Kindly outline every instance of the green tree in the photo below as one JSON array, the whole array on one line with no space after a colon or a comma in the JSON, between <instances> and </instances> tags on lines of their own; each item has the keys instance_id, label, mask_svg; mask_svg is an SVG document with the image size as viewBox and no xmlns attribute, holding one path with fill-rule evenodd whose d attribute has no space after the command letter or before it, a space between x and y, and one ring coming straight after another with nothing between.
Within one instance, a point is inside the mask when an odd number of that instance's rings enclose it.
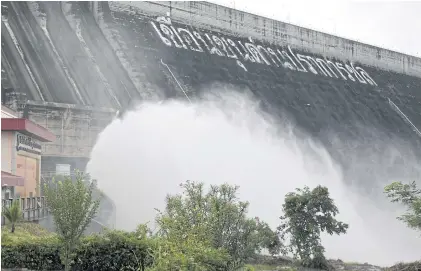
<instances>
[{"instance_id":1,"label":"green tree","mask_svg":"<svg viewBox=\"0 0 421 271\"><path fill-rule=\"evenodd\" d=\"M248 203L239 201L237 196L238 186L232 186L225 184L218 186L211 186L209 191L205 193L203 183L188 181L180 186L183 188L183 193L175 196L168 196L166 200L166 209L158 215L157 220L161 235L165 236L171 240L185 240L192 235L198 240L204 244L209 244L212 248L228 252L230 259L227 267L241 266L245 260L259 252L264 248L269 249L273 254L279 253L279 248L281 245L278 235L265 223L253 218L247 218Z\"/></svg>"},{"instance_id":2,"label":"green tree","mask_svg":"<svg viewBox=\"0 0 421 271\"><path fill-rule=\"evenodd\" d=\"M408 184L404 184L400 182L394 182L389 185L385 187L384 191L391 200L391 202L396 202L401 203L407 207L407 212L399 217L397 218L407 224L410 228L421 231L421 189L417 188L415 181Z\"/></svg>"},{"instance_id":3,"label":"green tree","mask_svg":"<svg viewBox=\"0 0 421 271\"><path fill-rule=\"evenodd\" d=\"M14 199L10 207L4 207L4 211L3 213L4 217L8 220L11 225L11 233L14 233L15 231L15 227L16 223L20 221L22 218L22 214L20 206L20 203L18 199Z\"/></svg>"},{"instance_id":4,"label":"green tree","mask_svg":"<svg viewBox=\"0 0 421 271\"><path fill-rule=\"evenodd\" d=\"M349 225L338 221L334 218L339 212L332 199L330 198L328 188L319 186L311 190L307 186L302 189L296 188L296 192L291 192L286 195L285 202L282 206L284 215L280 217L282 222L278 229L282 239L289 237L289 245L287 250L293 253L295 257L299 257L303 264L307 266L319 268L327 268L327 262L324 256L324 247L322 246L320 236L321 232L326 232L331 235L336 234L346 233Z\"/></svg>"},{"instance_id":5,"label":"green tree","mask_svg":"<svg viewBox=\"0 0 421 271\"><path fill-rule=\"evenodd\" d=\"M205 240L198 235L190 232L187 232L182 239L177 239L175 234L168 237L158 236L154 238L155 244L153 249L154 265L148 270L159 271L165 271L170 270L179 271L183 270L206 271L210 271L225 270L226 265L230 258L227 252L222 249L216 249L212 247L209 241ZM166 221L167 225L175 221Z\"/></svg>"},{"instance_id":6,"label":"green tree","mask_svg":"<svg viewBox=\"0 0 421 271\"><path fill-rule=\"evenodd\" d=\"M62 181L53 180L50 184L44 184L44 193L49 210L53 217L57 233L63 245L63 250L62 257L65 270L70 270L71 258L76 246L82 235L94 217L99 207L100 199L94 199L92 193L95 187L95 181L90 181L89 176L77 171L76 172L74 182L70 176L65 176Z\"/></svg>"}]
</instances>

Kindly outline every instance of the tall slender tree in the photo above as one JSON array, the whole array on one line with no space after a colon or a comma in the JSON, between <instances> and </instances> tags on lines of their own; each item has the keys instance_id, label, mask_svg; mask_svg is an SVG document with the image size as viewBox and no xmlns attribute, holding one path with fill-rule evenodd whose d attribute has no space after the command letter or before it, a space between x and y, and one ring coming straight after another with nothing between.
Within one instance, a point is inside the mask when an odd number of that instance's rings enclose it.
<instances>
[{"instance_id":1,"label":"tall slender tree","mask_svg":"<svg viewBox=\"0 0 421 271\"><path fill-rule=\"evenodd\" d=\"M63 245L62 258L66 271L70 269L71 257L78 242L86 229L94 217L99 207L100 199L94 199L92 194L95 187L95 182L90 180L89 176L77 171L76 172L74 182L70 176L65 176L61 182L54 179L50 184L44 184L44 193L49 210L53 217L57 232Z\"/></svg>"}]
</instances>

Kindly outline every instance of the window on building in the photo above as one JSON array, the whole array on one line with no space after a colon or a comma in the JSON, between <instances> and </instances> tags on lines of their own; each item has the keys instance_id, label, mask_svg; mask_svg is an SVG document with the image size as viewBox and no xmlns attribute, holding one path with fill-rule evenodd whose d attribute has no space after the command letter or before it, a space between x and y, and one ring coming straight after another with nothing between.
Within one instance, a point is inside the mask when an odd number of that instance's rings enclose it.
<instances>
[{"instance_id":1,"label":"window on building","mask_svg":"<svg viewBox=\"0 0 421 271\"><path fill-rule=\"evenodd\" d=\"M56 164L56 174L58 175L69 176L71 172L70 173L71 169L71 168L69 164Z\"/></svg>"}]
</instances>

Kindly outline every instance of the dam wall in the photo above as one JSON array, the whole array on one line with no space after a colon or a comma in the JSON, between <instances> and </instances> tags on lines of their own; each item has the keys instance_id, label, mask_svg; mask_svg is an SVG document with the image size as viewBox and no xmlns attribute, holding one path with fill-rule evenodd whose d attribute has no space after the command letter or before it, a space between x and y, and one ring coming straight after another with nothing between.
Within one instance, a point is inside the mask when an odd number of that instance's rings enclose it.
<instances>
[{"instance_id":1,"label":"dam wall","mask_svg":"<svg viewBox=\"0 0 421 271\"><path fill-rule=\"evenodd\" d=\"M287 119L294 124L294 129L301 131L324 146L335 161L343 167L345 177L350 182L369 183L404 176L421 176L421 139L419 131L421 124L421 75L419 58L402 54L347 40L207 3L169 2L164 3L138 2L99 2L94 13L102 31L113 29L113 35L105 35L108 41L114 43L115 51L125 51L120 59L133 69L147 74L148 82L155 86L156 93L165 92L163 96L192 101L231 90L250 94L261 103L262 108L276 118ZM357 162L368 160L363 166Z\"/></svg>"},{"instance_id":2,"label":"dam wall","mask_svg":"<svg viewBox=\"0 0 421 271\"><path fill-rule=\"evenodd\" d=\"M130 14L135 13L147 16L163 16L170 15L171 20L204 29L217 31L222 34L241 36L263 41L281 46L291 46L301 51L360 63L370 66L414 76L421 77L421 59L416 57L342 38L332 35L263 17L207 2L197 1L192 2L182 1L143 2L139 1L118 2L111 1L109 3L112 8L127 12Z\"/></svg>"},{"instance_id":3,"label":"dam wall","mask_svg":"<svg viewBox=\"0 0 421 271\"><path fill-rule=\"evenodd\" d=\"M139 101L177 99L191 102L229 91L248 93L260 102L262 108L276 118L290 120L296 129L322 144L344 169L345 175L360 174L352 177L362 182L397 176L421 176L421 152L421 59L266 18L205 2L104 2L36 2L2 3L2 28L10 31L2 35L2 56L8 56L2 63L2 81L7 87L2 88L2 96L22 114L52 130L57 135L57 141L44 145L43 168L50 173L54 171L56 164L69 164L73 168L83 168L89 159L90 153L99 133L120 113L128 110ZM380 173L363 168L356 168L355 164L361 157L370 159L370 165L386 169ZM8 5L12 10L3 15L3 5ZM12 96L20 97L18 102L10 100ZM23 58L18 48L23 45ZM40 53L31 55L31 50Z\"/></svg>"}]
</instances>

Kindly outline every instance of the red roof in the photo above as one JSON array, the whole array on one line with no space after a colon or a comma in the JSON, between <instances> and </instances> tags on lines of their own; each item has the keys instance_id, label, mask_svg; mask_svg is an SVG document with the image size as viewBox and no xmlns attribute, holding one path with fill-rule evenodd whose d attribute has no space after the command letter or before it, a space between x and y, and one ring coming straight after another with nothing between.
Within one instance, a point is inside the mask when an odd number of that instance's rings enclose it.
<instances>
[{"instance_id":1,"label":"red roof","mask_svg":"<svg viewBox=\"0 0 421 271\"><path fill-rule=\"evenodd\" d=\"M25 179L24 178L24 177L14 175L10 173L3 171L1 171L1 182L2 186L24 186Z\"/></svg>"},{"instance_id":2,"label":"red roof","mask_svg":"<svg viewBox=\"0 0 421 271\"><path fill-rule=\"evenodd\" d=\"M26 135L34 138L42 142L50 142L55 140L56 138L54 134L45 128L27 119L21 118L1 118L1 131L16 131Z\"/></svg>"}]
</instances>

